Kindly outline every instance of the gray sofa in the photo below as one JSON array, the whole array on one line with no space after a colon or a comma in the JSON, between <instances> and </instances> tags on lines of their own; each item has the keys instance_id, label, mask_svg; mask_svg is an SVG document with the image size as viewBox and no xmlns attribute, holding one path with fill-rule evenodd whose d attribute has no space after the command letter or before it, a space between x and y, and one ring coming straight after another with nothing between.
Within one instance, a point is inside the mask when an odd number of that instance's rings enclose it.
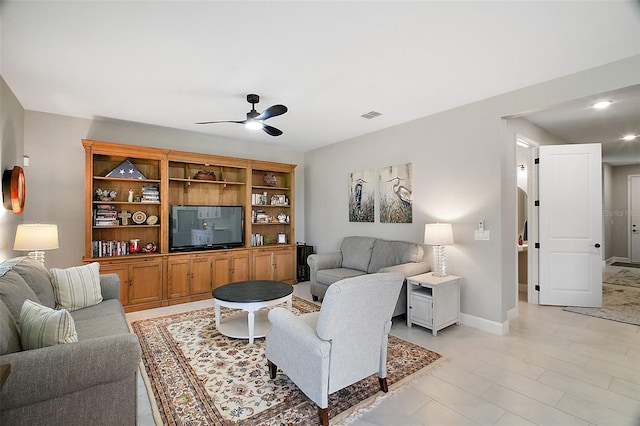
<instances>
[{"instance_id":1,"label":"gray sofa","mask_svg":"<svg viewBox=\"0 0 640 426\"><path fill-rule=\"evenodd\" d=\"M116 274L99 275L103 301L93 306L71 312L77 334L77 342L44 347L39 349L22 350L19 331L20 310L26 298L45 306L55 309L55 296L48 271L38 262L27 258L14 258L0 264L0 364L10 364L10 373L0 392L0 425L38 425L42 424L87 425L135 425L137 414L137 370L142 355L137 336L129 331L122 306L119 301L119 280Z\"/></svg>"},{"instance_id":2,"label":"gray sofa","mask_svg":"<svg viewBox=\"0 0 640 426\"><path fill-rule=\"evenodd\" d=\"M419 244L396 241L391 241L370 237L350 236L343 239L339 252L310 255L307 259L310 270L310 290L314 301L323 299L328 287L332 284L345 278L380 272L399 272L406 277L424 273L430 271L430 264L423 261L424 253L423 247ZM401 315L406 313L406 281L396 303L393 316Z\"/></svg>"}]
</instances>

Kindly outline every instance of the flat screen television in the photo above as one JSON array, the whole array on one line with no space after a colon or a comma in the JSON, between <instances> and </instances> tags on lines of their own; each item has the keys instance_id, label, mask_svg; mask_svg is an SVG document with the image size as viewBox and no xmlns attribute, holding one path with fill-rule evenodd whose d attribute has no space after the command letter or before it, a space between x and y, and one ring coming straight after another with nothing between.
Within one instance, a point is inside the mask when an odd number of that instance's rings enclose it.
<instances>
[{"instance_id":1,"label":"flat screen television","mask_svg":"<svg viewBox=\"0 0 640 426\"><path fill-rule=\"evenodd\" d=\"M170 217L171 226L170 231L170 251L187 251L224 249L244 246L244 221L243 206L201 205L172 205Z\"/></svg>"}]
</instances>

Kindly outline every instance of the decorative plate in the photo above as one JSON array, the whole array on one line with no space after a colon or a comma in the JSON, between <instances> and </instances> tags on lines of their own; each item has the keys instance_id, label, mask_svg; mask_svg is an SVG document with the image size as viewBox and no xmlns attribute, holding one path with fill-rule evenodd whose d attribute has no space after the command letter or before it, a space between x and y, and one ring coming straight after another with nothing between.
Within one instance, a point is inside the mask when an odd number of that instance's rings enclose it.
<instances>
[{"instance_id":1,"label":"decorative plate","mask_svg":"<svg viewBox=\"0 0 640 426\"><path fill-rule=\"evenodd\" d=\"M147 218L146 223L149 225L155 225L158 221L158 217L154 215L152 215Z\"/></svg>"},{"instance_id":2,"label":"decorative plate","mask_svg":"<svg viewBox=\"0 0 640 426\"><path fill-rule=\"evenodd\" d=\"M145 213L141 211L136 211L138 212L133 213L132 218L133 222L137 224L144 224L145 220L146 222L147 217Z\"/></svg>"}]
</instances>

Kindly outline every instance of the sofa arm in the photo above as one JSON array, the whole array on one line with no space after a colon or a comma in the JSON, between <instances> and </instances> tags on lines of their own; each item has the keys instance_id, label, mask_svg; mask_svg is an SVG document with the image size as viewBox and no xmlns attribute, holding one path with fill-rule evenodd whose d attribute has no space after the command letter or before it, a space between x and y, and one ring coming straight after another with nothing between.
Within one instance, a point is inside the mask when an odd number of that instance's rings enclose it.
<instances>
[{"instance_id":1,"label":"sofa arm","mask_svg":"<svg viewBox=\"0 0 640 426\"><path fill-rule=\"evenodd\" d=\"M315 277L317 272L317 271L325 269L333 269L341 267L342 263L342 252L337 252L333 253L312 254L307 257L307 263L310 268L310 275L311 281L316 281Z\"/></svg>"},{"instance_id":2,"label":"sofa arm","mask_svg":"<svg viewBox=\"0 0 640 426\"><path fill-rule=\"evenodd\" d=\"M429 263L425 262L411 262L403 264L387 267L381 269L377 272L400 272L406 277L417 275L428 272L431 270Z\"/></svg>"},{"instance_id":3,"label":"sofa arm","mask_svg":"<svg viewBox=\"0 0 640 426\"><path fill-rule=\"evenodd\" d=\"M11 409L55 398L67 394L84 390L96 385L118 381L135 374L139 366L141 351L137 336L132 333L127 333L37 349L18 352L0 356L0 364L11 364L11 371L0 393L0 408Z\"/></svg>"},{"instance_id":4,"label":"sofa arm","mask_svg":"<svg viewBox=\"0 0 640 426\"><path fill-rule=\"evenodd\" d=\"M103 300L114 299L119 300L120 296L120 280L118 275L114 273L110 273L108 274L101 274L100 277L101 292Z\"/></svg>"}]
</instances>

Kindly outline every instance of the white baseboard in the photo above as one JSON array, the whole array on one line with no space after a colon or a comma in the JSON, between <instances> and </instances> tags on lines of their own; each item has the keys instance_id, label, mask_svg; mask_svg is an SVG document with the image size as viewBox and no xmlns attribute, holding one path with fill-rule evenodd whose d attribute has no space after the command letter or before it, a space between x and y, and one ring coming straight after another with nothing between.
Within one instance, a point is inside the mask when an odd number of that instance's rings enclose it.
<instances>
[{"instance_id":1,"label":"white baseboard","mask_svg":"<svg viewBox=\"0 0 640 426\"><path fill-rule=\"evenodd\" d=\"M487 320L482 318L462 313L460 315L461 323L468 326L497 335L505 335L509 333L509 321L505 321L503 324L496 322Z\"/></svg>"},{"instance_id":2,"label":"white baseboard","mask_svg":"<svg viewBox=\"0 0 640 426\"><path fill-rule=\"evenodd\" d=\"M628 258L616 257L612 257L606 260L606 264L609 265L615 262L622 262L626 263L630 261L630 259Z\"/></svg>"}]
</instances>

